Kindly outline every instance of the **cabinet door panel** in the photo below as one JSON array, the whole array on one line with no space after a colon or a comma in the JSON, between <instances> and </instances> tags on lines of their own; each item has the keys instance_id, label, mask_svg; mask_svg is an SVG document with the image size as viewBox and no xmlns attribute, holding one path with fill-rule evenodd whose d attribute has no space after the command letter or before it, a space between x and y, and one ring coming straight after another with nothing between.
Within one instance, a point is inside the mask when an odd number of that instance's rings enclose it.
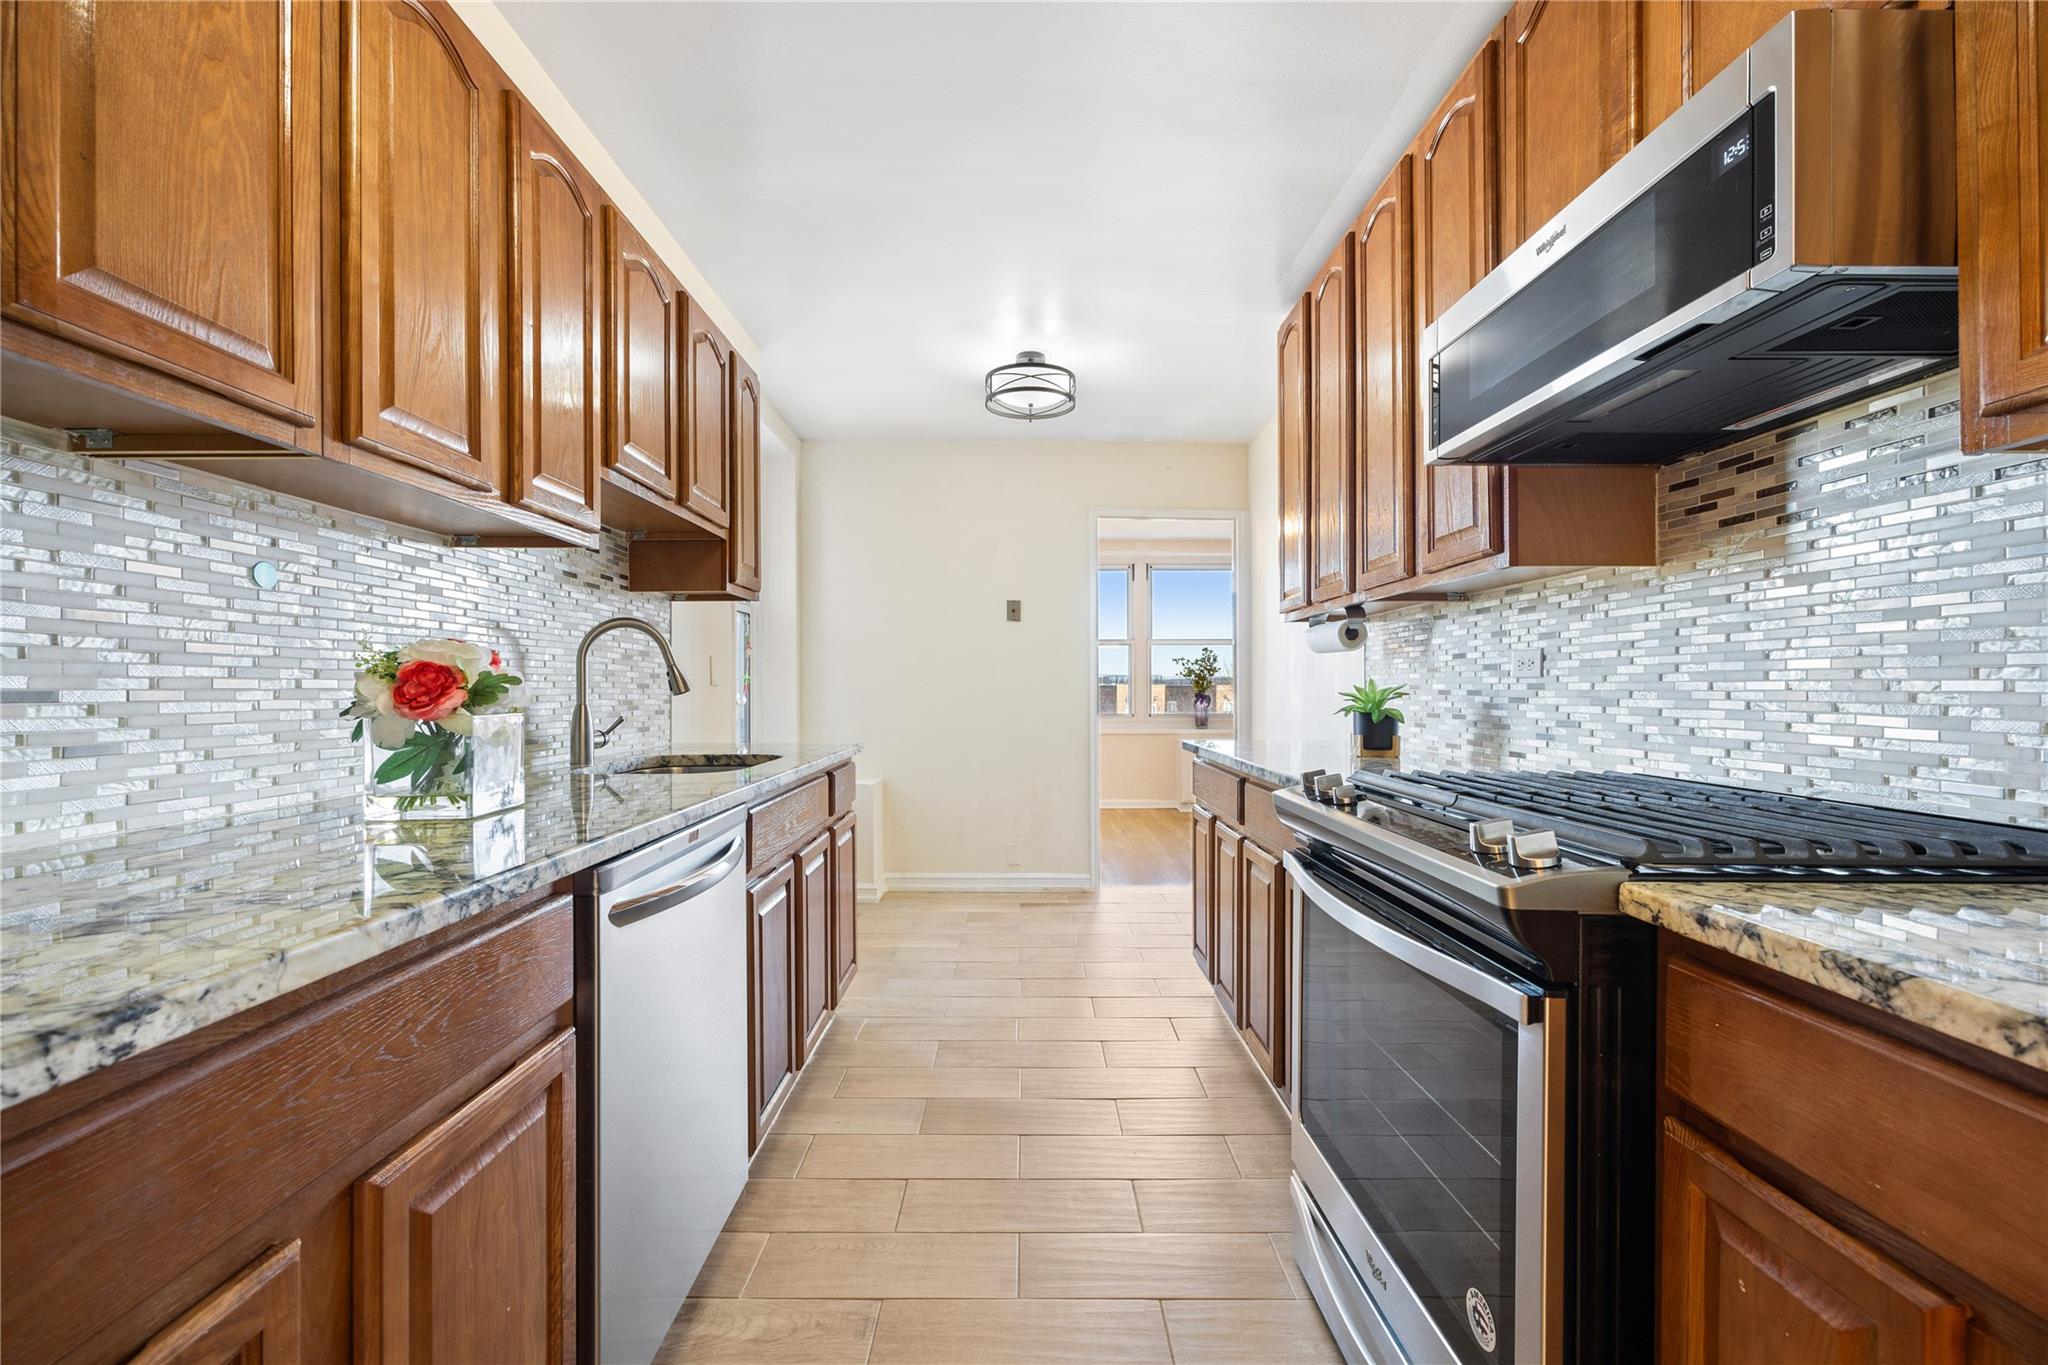
<instances>
[{"instance_id":1,"label":"cabinet door panel","mask_svg":"<svg viewBox=\"0 0 2048 1365\"><path fill-rule=\"evenodd\" d=\"M129 1365L214 1365L227 1360L239 1365L297 1365L301 1358L301 1319L305 1308L302 1285L301 1244L296 1240L270 1251L236 1275L148 1343Z\"/></svg>"},{"instance_id":2,"label":"cabinet door panel","mask_svg":"<svg viewBox=\"0 0 2048 1365\"><path fill-rule=\"evenodd\" d=\"M1238 833L1219 823L1215 828L1212 870L1212 897L1214 906L1213 977L1215 991L1228 1019L1235 1025L1242 1025L1242 857L1243 839Z\"/></svg>"},{"instance_id":3,"label":"cabinet door panel","mask_svg":"<svg viewBox=\"0 0 2048 1365\"><path fill-rule=\"evenodd\" d=\"M479 489L497 489L502 476L505 363L500 339L506 286L504 91L503 77L446 6L373 0L346 9L345 240L344 439Z\"/></svg>"},{"instance_id":4,"label":"cabinet door panel","mask_svg":"<svg viewBox=\"0 0 2048 1365\"><path fill-rule=\"evenodd\" d=\"M795 861L783 862L749 888L749 1004L750 1089L749 1150L756 1146L782 1090L795 1071L792 953L795 933Z\"/></svg>"},{"instance_id":5,"label":"cabinet door panel","mask_svg":"<svg viewBox=\"0 0 2048 1365\"><path fill-rule=\"evenodd\" d=\"M680 501L714 527L728 527L731 513L729 476L733 353L730 344L694 300L689 304L687 348L689 410L686 466L687 474Z\"/></svg>"},{"instance_id":6,"label":"cabinet door panel","mask_svg":"<svg viewBox=\"0 0 2048 1365\"><path fill-rule=\"evenodd\" d=\"M611 387L610 434L604 451L607 465L666 499L675 496L683 437L684 396L682 378L687 301L667 267L616 209L607 209L610 314L609 345Z\"/></svg>"},{"instance_id":7,"label":"cabinet door panel","mask_svg":"<svg viewBox=\"0 0 2048 1365\"><path fill-rule=\"evenodd\" d=\"M515 99L512 116L515 137L513 210L518 342L513 356L515 405L511 444L514 499L522 505L578 526L594 528L599 524L597 479L603 432L601 349L603 334L603 251L594 184L528 105Z\"/></svg>"},{"instance_id":8,"label":"cabinet door panel","mask_svg":"<svg viewBox=\"0 0 2048 1365\"><path fill-rule=\"evenodd\" d=\"M1279 480L1278 500L1281 610L1286 611L1309 605L1308 573L1310 500L1308 468L1310 425L1308 313L1309 301L1306 295L1293 307L1277 337L1278 382L1277 457Z\"/></svg>"},{"instance_id":9,"label":"cabinet door panel","mask_svg":"<svg viewBox=\"0 0 2048 1365\"><path fill-rule=\"evenodd\" d=\"M1191 945L1194 958L1206 977L1214 979L1214 950L1213 848L1216 832L1215 817L1201 805L1195 805L1191 825L1191 884L1192 918Z\"/></svg>"},{"instance_id":10,"label":"cabinet door panel","mask_svg":"<svg viewBox=\"0 0 2048 1365\"><path fill-rule=\"evenodd\" d=\"M320 96L326 32L316 5L228 0L172 4L78 3L13 6L13 168L8 315L108 342L118 351L304 427L318 423L321 191Z\"/></svg>"},{"instance_id":11,"label":"cabinet door panel","mask_svg":"<svg viewBox=\"0 0 2048 1365\"><path fill-rule=\"evenodd\" d=\"M797 897L798 929L796 946L798 1019L796 1064L800 1069L828 1020L833 978L833 964L830 938L832 883L830 860L832 834L828 828L806 844L797 857Z\"/></svg>"},{"instance_id":12,"label":"cabinet door panel","mask_svg":"<svg viewBox=\"0 0 2048 1365\"><path fill-rule=\"evenodd\" d=\"M1354 564L1350 519L1353 500L1352 413L1356 357L1352 319L1351 238L1347 232L1311 287L1309 340L1312 375L1310 406L1309 481L1311 517L1309 522L1310 600L1315 606L1339 601L1352 593Z\"/></svg>"},{"instance_id":13,"label":"cabinet door panel","mask_svg":"<svg viewBox=\"0 0 2048 1365\"><path fill-rule=\"evenodd\" d=\"M1354 311L1359 377L1355 441L1357 474L1356 533L1358 548L1357 587L1369 589L1401 581L1414 573L1413 483L1415 459L1412 360L1412 156L1403 155L1363 213L1354 234Z\"/></svg>"},{"instance_id":14,"label":"cabinet door panel","mask_svg":"<svg viewBox=\"0 0 2048 1365\"><path fill-rule=\"evenodd\" d=\"M1284 1084L1284 1033L1287 1003L1287 907L1283 888L1285 875L1277 858L1248 839L1242 843L1243 873L1243 950L1242 1028L1251 1050L1275 1085Z\"/></svg>"},{"instance_id":15,"label":"cabinet door panel","mask_svg":"<svg viewBox=\"0 0 2048 1365\"><path fill-rule=\"evenodd\" d=\"M1675 1365L1740 1365L1761 1361L1867 1362L1871 1365L1961 1365L1967 1310L1899 1265L1835 1227L1750 1172L1726 1153L1676 1120L1665 1119L1660 1197L1660 1358Z\"/></svg>"},{"instance_id":16,"label":"cabinet door panel","mask_svg":"<svg viewBox=\"0 0 2048 1365\"><path fill-rule=\"evenodd\" d=\"M2048 170L2048 12L2031 0L2027 3L1971 3L1957 10L1958 152L1963 389L1965 450L2048 444Z\"/></svg>"},{"instance_id":17,"label":"cabinet door panel","mask_svg":"<svg viewBox=\"0 0 2048 1365\"><path fill-rule=\"evenodd\" d=\"M574 1352L575 1037L565 1030L356 1185L358 1359L366 1365L412 1361L514 1360L568 1362Z\"/></svg>"},{"instance_id":18,"label":"cabinet door panel","mask_svg":"<svg viewBox=\"0 0 2048 1365\"><path fill-rule=\"evenodd\" d=\"M1819 8L1825 0L1684 0L1686 28L1685 97L1690 97L1722 71L1786 15L1800 9Z\"/></svg>"},{"instance_id":19,"label":"cabinet door panel","mask_svg":"<svg viewBox=\"0 0 2048 1365\"><path fill-rule=\"evenodd\" d=\"M1502 255L1514 250L1626 152L1635 143L1639 77L1635 60L1639 5L1633 0L1520 0L1510 11L1503 48L1502 171Z\"/></svg>"},{"instance_id":20,"label":"cabinet door panel","mask_svg":"<svg viewBox=\"0 0 2048 1365\"><path fill-rule=\"evenodd\" d=\"M1496 188L1494 88L1498 43L1489 41L1464 72L1424 128L1416 147L1416 226L1415 255L1417 328L1425 328L1490 270L1495 260ZM1500 552L1502 545L1502 476L1499 468L1424 466L1418 472L1416 521L1420 570L1431 573Z\"/></svg>"},{"instance_id":21,"label":"cabinet door panel","mask_svg":"<svg viewBox=\"0 0 2048 1365\"><path fill-rule=\"evenodd\" d=\"M832 1001L835 1006L852 981L857 967L857 823L854 815L848 812L832 826L831 870L832 874L832 923L831 934L833 965Z\"/></svg>"},{"instance_id":22,"label":"cabinet door panel","mask_svg":"<svg viewBox=\"0 0 2048 1365\"><path fill-rule=\"evenodd\" d=\"M729 585L743 594L757 594L761 586L760 565L760 437L761 403L759 378L743 359L734 353L731 404L731 521L728 540Z\"/></svg>"}]
</instances>

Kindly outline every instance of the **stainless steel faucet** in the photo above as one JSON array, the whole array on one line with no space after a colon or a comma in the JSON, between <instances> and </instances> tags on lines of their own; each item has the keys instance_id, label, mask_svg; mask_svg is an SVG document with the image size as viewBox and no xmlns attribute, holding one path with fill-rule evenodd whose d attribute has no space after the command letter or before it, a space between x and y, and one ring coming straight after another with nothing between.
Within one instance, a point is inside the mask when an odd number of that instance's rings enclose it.
<instances>
[{"instance_id":1,"label":"stainless steel faucet","mask_svg":"<svg viewBox=\"0 0 2048 1365\"><path fill-rule=\"evenodd\" d=\"M681 696L689 691L689 684L676 662L666 639L656 628L640 618L629 616L618 616L600 622L585 635L579 647L576 662L576 699L572 720L571 753L572 767L583 768L591 764L595 747L603 747L623 719L615 720L595 742L587 703L587 658L592 646L600 637L617 629L635 629L649 636L659 649L665 664L671 695Z\"/></svg>"}]
</instances>

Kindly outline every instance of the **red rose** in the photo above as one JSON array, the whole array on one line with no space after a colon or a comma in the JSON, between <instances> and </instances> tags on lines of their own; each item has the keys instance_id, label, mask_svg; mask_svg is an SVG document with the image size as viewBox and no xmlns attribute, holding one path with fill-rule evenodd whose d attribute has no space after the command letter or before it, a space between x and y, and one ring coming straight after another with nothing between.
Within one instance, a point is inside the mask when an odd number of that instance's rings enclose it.
<instances>
[{"instance_id":1,"label":"red rose","mask_svg":"<svg viewBox=\"0 0 2048 1365\"><path fill-rule=\"evenodd\" d=\"M424 660L414 660L400 665L391 694L393 710L400 716L417 721L438 721L461 707L468 698L462 673L445 664Z\"/></svg>"}]
</instances>

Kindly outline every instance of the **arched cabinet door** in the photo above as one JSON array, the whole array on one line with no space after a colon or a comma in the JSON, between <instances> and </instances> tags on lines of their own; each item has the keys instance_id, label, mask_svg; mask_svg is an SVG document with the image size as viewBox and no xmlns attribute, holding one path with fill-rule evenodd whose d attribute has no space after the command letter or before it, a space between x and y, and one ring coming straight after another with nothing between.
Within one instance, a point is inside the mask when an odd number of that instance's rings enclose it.
<instances>
[{"instance_id":1,"label":"arched cabinet door","mask_svg":"<svg viewBox=\"0 0 2048 1365\"><path fill-rule=\"evenodd\" d=\"M404 0L370 0L343 8L343 89L342 398L340 440L481 491L497 491L504 477L505 370L503 312L507 292L505 80L477 42L444 5Z\"/></svg>"},{"instance_id":2,"label":"arched cabinet door","mask_svg":"<svg viewBox=\"0 0 2048 1365\"><path fill-rule=\"evenodd\" d=\"M1318 607L1338 603L1352 594L1355 569L1351 519L1355 473L1352 419L1357 360L1352 312L1352 237L1347 231L1310 287L1310 436L1308 444L1310 601Z\"/></svg>"},{"instance_id":3,"label":"arched cabinet door","mask_svg":"<svg viewBox=\"0 0 2048 1365\"><path fill-rule=\"evenodd\" d=\"M1494 129L1499 44L1490 40L1453 86L1423 128L1414 149L1416 177L1414 264L1417 336L1486 275L1496 261L1498 176ZM1499 468L1421 465L1418 469L1416 518L1419 570L1426 573L1450 568L1499 552L1503 544L1503 478ZM1426 359L1418 352L1418 420L1427 420Z\"/></svg>"},{"instance_id":4,"label":"arched cabinet door","mask_svg":"<svg viewBox=\"0 0 2048 1365\"><path fill-rule=\"evenodd\" d=\"M732 358L731 449L729 555L729 585L735 596L757 596L761 587L760 542L760 450L761 392L759 376L736 353Z\"/></svg>"},{"instance_id":5,"label":"arched cabinet door","mask_svg":"<svg viewBox=\"0 0 2048 1365\"><path fill-rule=\"evenodd\" d=\"M12 5L13 173L6 316L209 389L295 427L317 426L320 389L321 79L328 47L321 9L309 2L120 4L77 1Z\"/></svg>"},{"instance_id":6,"label":"arched cabinet door","mask_svg":"<svg viewBox=\"0 0 2048 1365\"><path fill-rule=\"evenodd\" d=\"M1309 602L1309 538L1310 498L1308 462L1310 431L1310 372L1308 326L1309 299L1305 294L1281 325L1276 342L1278 381L1277 463L1278 471L1280 609L1284 612L1306 607Z\"/></svg>"},{"instance_id":7,"label":"arched cabinet door","mask_svg":"<svg viewBox=\"0 0 2048 1365\"><path fill-rule=\"evenodd\" d=\"M604 464L662 498L672 501L676 491L683 434L684 400L682 373L687 300L670 271L633 227L615 208L606 208L611 404Z\"/></svg>"},{"instance_id":8,"label":"arched cabinet door","mask_svg":"<svg viewBox=\"0 0 2048 1365\"><path fill-rule=\"evenodd\" d=\"M727 528L731 517L730 449L734 351L730 343L693 299L689 305L687 342L689 410L686 477L678 499L709 526Z\"/></svg>"},{"instance_id":9,"label":"arched cabinet door","mask_svg":"<svg viewBox=\"0 0 2048 1365\"><path fill-rule=\"evenodd\" d=\"M1412 275L1412 156L1403 156L1360 216L1354 231L1353 312L1358 357L1355 432L1356 483L1354 519L1358 589L1367 590L1399 582L1414 575L1414 476Z\"/></svg>"},{"instance_id":10,"label":"arched cabinet door","mask_svg":"<svg viewBox=\"0 0 2048 1365\"><path fill-rule=\"evenodd\" d=\"M589 530L599 527L597 476L604 439L603 331L604 261L598 192L593 181L528 104L508 96L514 143L514 180L512 194L514 297L517 309L512 360L511 498L521 506Z\"/></svg>"}]
</instances>

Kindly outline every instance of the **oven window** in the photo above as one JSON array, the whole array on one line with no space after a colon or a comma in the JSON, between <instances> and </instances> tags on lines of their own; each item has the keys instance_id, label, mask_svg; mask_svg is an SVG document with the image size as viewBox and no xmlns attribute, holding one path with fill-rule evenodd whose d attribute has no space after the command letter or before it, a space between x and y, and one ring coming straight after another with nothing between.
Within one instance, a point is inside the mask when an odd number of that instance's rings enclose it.
<instances>
[{"instance_id":1,"label":"oven window","mask_svg":"<svg viewBox=\"0 0 2048 1365\"><path fill-rule=\"evenodd\" d=\"M1503 1362L1513 1359L1515 1107L1518 1029L1510 1021L1361 939L1310 903L1303 918L1300 1108L1303 1126L1463 1362ZM1485 1315L1491 1315L1494 1348L1481 1346ZM1476 1291L1484 1309L1468 1301Z\"/></svg>"}]
</instances>

